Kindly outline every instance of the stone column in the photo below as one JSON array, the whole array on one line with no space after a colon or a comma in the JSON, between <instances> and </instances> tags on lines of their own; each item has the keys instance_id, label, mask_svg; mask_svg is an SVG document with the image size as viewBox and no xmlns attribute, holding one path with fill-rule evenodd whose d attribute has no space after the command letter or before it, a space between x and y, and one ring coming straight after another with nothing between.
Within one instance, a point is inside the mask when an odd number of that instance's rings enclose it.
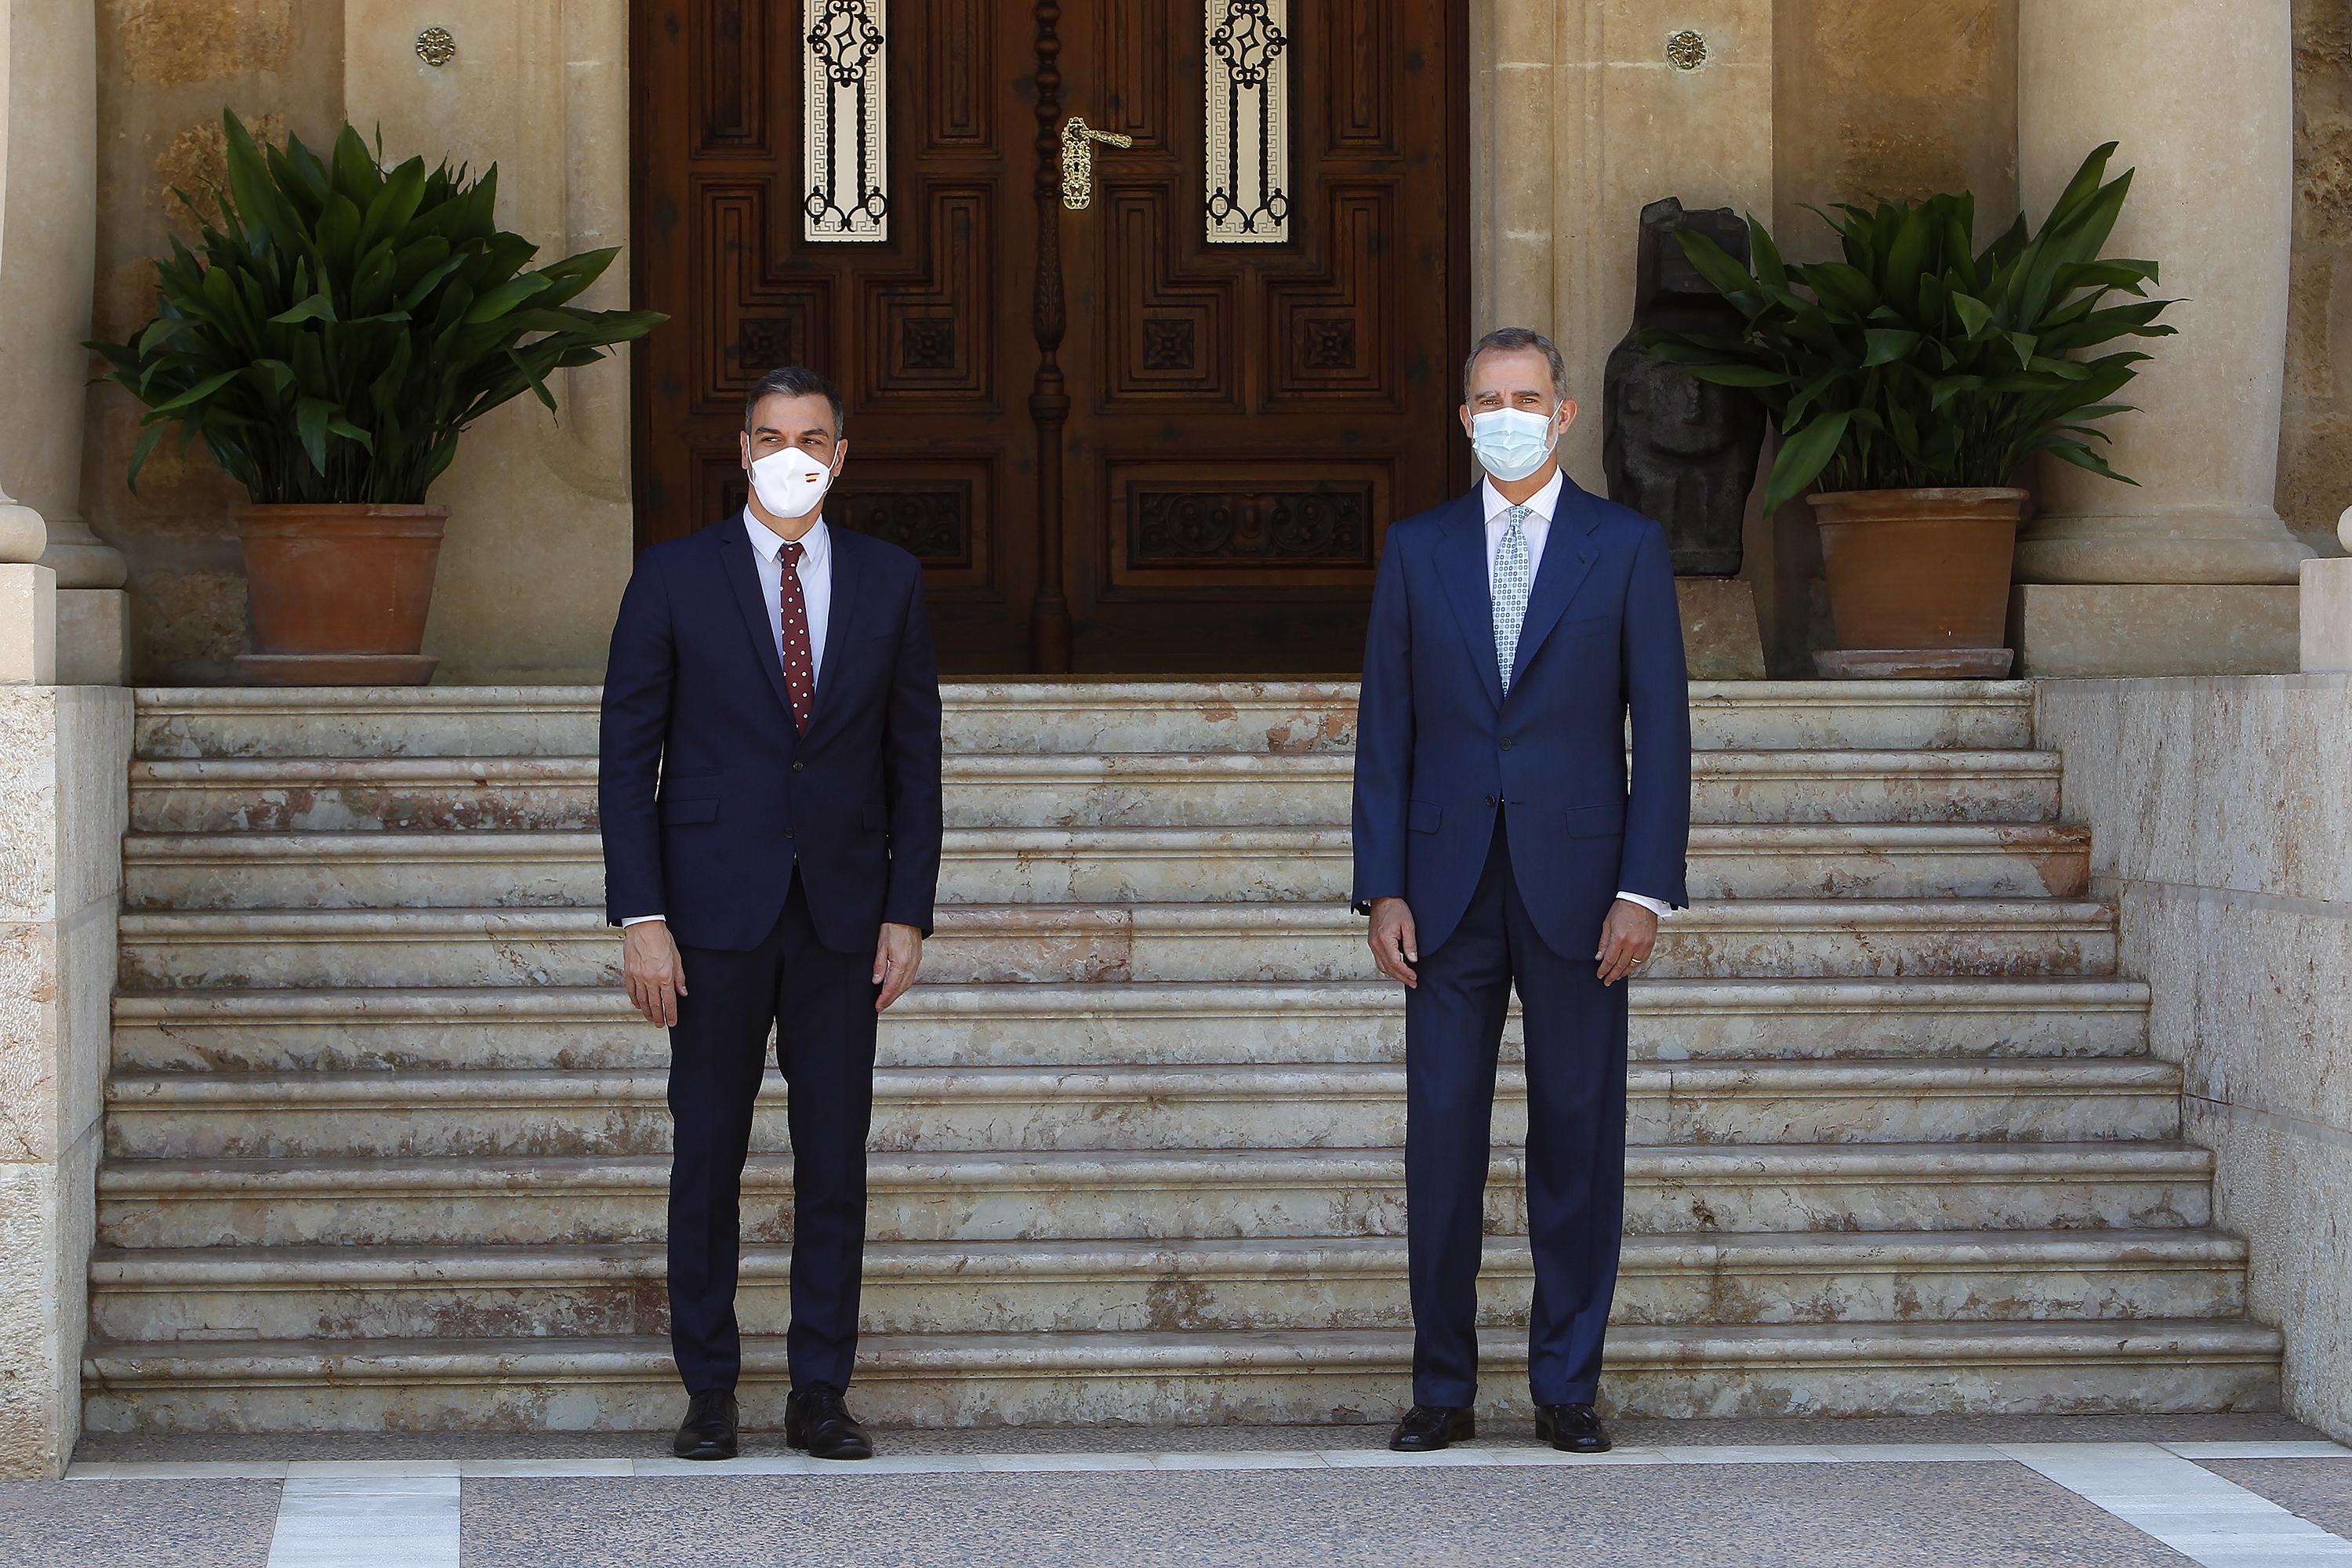
<instances>
[{"instance_id":1,"label":"stone column","mask_svg":"<svg viewBox=\"0 0 2352 1568\"><path fill-rule=\"evenodd\" d=\"M0 484L46 524L46 543L37 559L54 572L58 678L69 682L122 682L126 647L123 558L89 531L79 507L89 355L79 344L89 335L96 222L96 8L7 0L5 205L0 205Z\"/></svg>"},{"instance_id":2,"label":"stone column","mask_svg":"<svg viewBox=\"0 0 2352 1568\"><path fill-rule=\"evenodd\" d=\"M2294 88L2290 0L2036 0L2020 9L2020 181L2027 212L2038 223L2084 156L2106 141L2121 143L2113 169L2136 168L2135 183L2108 252L2158 260L2179 335L2147 345L2155 358L2125 395L2142 410L2110 420L2113 464L2139 482L2127 488L2053 460L2042 474L2042 513L2021 537L2012 623L2028 675L2252 673L2295 668L2296 572L2307 550L2290 536L2274 509L2292 238Z\"/></svg>"}]
</instances>

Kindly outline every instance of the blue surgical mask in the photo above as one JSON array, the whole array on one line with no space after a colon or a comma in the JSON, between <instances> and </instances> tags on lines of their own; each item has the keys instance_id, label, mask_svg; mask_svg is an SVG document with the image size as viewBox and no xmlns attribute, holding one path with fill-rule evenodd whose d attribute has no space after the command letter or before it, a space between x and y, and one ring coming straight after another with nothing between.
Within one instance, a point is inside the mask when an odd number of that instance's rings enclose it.
<instances>
[{"instance_id":1,"label":"blue surgical mask","mask_svg":"<svg viewBox=\"0 0 2352 1568\"><path fill-rule=\"evenodd\" d=\"M1551 416L1506 408L1478 413L1472 418L1472 437L1475 456L1489 477L1508 482L1525 479L1541 468L1556 446Z\"/></svg>"}]
</instances>

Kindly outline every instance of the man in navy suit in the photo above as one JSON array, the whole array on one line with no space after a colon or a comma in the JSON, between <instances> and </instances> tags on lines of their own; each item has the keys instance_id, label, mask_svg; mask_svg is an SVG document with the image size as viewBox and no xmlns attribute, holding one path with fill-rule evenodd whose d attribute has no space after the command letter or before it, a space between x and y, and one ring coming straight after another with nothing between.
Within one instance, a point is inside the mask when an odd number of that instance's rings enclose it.
<instances>
[{"instance_id":1,"label":"man in navy suit","mask_svg":"<svg viewBox=\"0 0 2352 1568\"><path fill-rule=\"evenodd\" d=\"M786 1440L823 1458L867 1458L873 1444L844 1403L856 1349L866 1219L866 1163L878 1016L914 982L931 921L942 844L941 703L919 564L907 552L868 536L828 529L821 502L846 457L839 395L816 373L793 367L768 374L748 397L740 455L751 487L745 511L641 553L617 615L604 685L599 788L610 921L624 928L624 977L634 1005L670 1035L674 1152L668 1211L668 1279L675 1359L690 1400L673 1447L681 1458L719 1459L737 1453L739 1190L772 1027L787 1087L794 1203Z\"/></svg>"},{"instance_id":2,"label":"man in navy suit","mask_svg":"<svg viewBox=\"0 0 2352 1568\"><path fill-rule=\"evenodd\" d=\"M1471 494L1393 525L1387 533L1373 595L1360 711L1353 816L1356 909L1371 916L1370 942L1380 970L1406 985L1408 1261L1415 1333L1412 1405L1390 1441L1400 1451L1433 1451L1474 1434L1476 1307L1496 1061L1511 990L1522 999L1528 1096L1526 1195L1536 1274L1529 1333L1529 1375L1539 1435L1564 1452L1601 1453L1611 1443L1593 1409L1622 1237L1628 977L1650 956L1662 914L1685 904L1691 762L1685 665L1668 546L1657 523L1581 490L1560 472L1555 447L1576 416L1558 350L1535 331L1504 328L1482 338L1465 367L1463 418L1487 478ZM1633 736L1630 786L1623 737L1628 713Z\"/></svg>"}]
</instances>

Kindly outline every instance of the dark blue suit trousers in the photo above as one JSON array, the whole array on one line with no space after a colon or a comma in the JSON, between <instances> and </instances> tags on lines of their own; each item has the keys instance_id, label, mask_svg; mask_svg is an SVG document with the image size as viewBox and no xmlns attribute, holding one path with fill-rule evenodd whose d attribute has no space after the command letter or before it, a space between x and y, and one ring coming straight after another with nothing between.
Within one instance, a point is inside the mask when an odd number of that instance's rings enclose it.
<instances>
[{"instance_id":1,"label":"dark blue suit trousers","mask_svg":"<svg viewBox=\"0 0 2352 1568\"><path fill-rule=\"evenodd\" d=\"M1601 987L1594 957L1605 915L1620 889L1684 906L1691 773L1687 681L1669 553L1656 523L1564 484L1522 622L1507 697L1496 654L1480 493L1394 524L1385 539L1372 608L1360 711L1354 812L1356 907L1402 896L1417 924L1419 986L1407 994L1409 1269L1415 1325L1414 1401L1431 1405L1471 1405L1476 1390L1475 1283L1484 1237L1490 1117L1499 1043L1512 990L1522 1001L1528 1089L1526 1218L1537 1273L1529 1329L1530 1389L1538 1405L1593 1401L1622 1241L1627 1020L1626 987Z\"/></svg>"}]
</instances>

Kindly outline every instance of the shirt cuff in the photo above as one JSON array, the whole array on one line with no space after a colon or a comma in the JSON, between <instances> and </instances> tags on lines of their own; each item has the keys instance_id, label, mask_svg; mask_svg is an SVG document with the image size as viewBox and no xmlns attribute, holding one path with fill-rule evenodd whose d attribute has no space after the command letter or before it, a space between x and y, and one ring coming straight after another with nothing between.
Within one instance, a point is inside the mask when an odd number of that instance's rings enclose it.
<instances>
[{"instance_id":1,"label":"shirt cuff","mask_svg":"<svg viewBox=\"0 0 2352 1568\"><path fill-rule=\"evenodd\" d=\"M624 930L630 926L649 921L665 921L666 916L659 914L653 914L625 918L619 923Z\"/></svg>"},{"instance_id":2,"label":"shirt cuff","mask_svg":"<svg viewBox=\"0 0 2352 1568\"><path fill-rule=\"evenodd\" d=\"M1661 900L1627 891L1621 890L1615 895L1618 900L1633 903L1649 910L1661 919L1671 918L1673 910L1670 905Z\"/></svg>"}]
</instances>

